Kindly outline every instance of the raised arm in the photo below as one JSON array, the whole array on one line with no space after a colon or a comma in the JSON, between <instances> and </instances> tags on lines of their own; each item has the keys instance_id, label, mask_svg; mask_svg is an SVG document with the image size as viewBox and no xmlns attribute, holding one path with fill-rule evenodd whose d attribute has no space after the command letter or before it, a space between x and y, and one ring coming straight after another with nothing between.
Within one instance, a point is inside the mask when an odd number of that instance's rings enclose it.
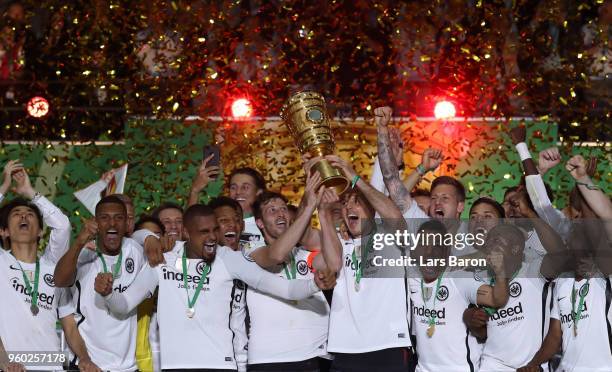
<instances>
[{"instance_id":1,"label":"raised arm","mask_svg":"<svg viewBox=\"0 0 612 372\"><path fill-rule=\"evenodd\" d=\"M389 195L402 213L410 208L412 201L409 190L403 184L399 176L397 168L397 162L391 146L391 140L388 125L391 119L392 111L390 107L380 107L375 109L375 122L377 126L378 135L377 139L378 151L378 159L382 173L384 183L389 193Z\"/></svg>"},{"instance_id":2,"label":"raised arm","mask_svg":"<svg viewBox=\"0 0 612 372\"><path fill-rule=\"evenodd\" d=\"M284 262L291 251L302 240L304 233L310 225L312 215L320 200L325 189L322 185L317 193L316 187L322 179L318 172L311 172L308 177L303 198L303 207L296 218L286 231L272 243L263 247L259 248L250 255L261 267L267 268L271 268Z\"/></svg>"},{"instance_id":3,"label":"raised arm","mask_svg":"<svg viewBox=\"0 0 612 372\"><path fill-rule=\"evenodd\" d=\"M499 308L505 306L509 298L508 279L504 269L504 261L503 252L498 249L494 249L488 255L487 259L489 264L495 275L496 280L494 286L486 285L481 285L477 291L477 305L485 306L495 308Z\"/></svg>"},{"instance_id":4,"label":"raised arm","mask_svg":"<svg viewBox=\"0 0 612 372\"><path fill-rule=\"evenodd\" d=\"M334 272L338 272L342 267L342 246L338 237L333 217L332 207L339 199L335 191L330 189L325 191L318 209L319 220L321 227L321 254L328 269Z\"/></svg>"},{"instance_id":5,"label":"raised arm","mask_svg":"<svg viewBox=\"0 0 612 372\"><path fill-rule=\"evenodd\" d=\"M69 249L61 258L56 265L54 273L54 281L56 287L69 287L73 285L76 279L79 256L84 246L96 236L98 229L97 223L92 219L90 220L84 220L83 225L80 232Z\"/></svg>"},{"instance_id":6,"label":"raised arm","mask_svg":"<svg viewBox=\"0 0 612 372\"><path fill-rule=\"evenodd\" d=\"M204 159L202 163L198 168L197 172L193 180L188 199L187 207L191 206L198 203L199 198L201 191L205 189L209 183L219 175L220 171L220 166L207 166L208 162L215 156L212 154L205 159Z\"/></svg>"},{"instance_id":7,"label":"raised arm","mask_svg":"<svg viewBox=\"0 0 612 372\"><path fill-rule=\"evenodd\" d=\"M526 190L537 215L552 227L564 237L569 233L570 223L563 213L554 208L545 188L544 182L538 168L532 158L526 142L526 128L522 126L511 129L510 136L521 160L525 175ZM539 158L540 169L545 172L559 163L561 158L558 149L553 147L545 150L540 153Z\"/></svg>"},{"instance_id":8,"label":"raised arm","mask_svg":"<svg viewBox=\"0 0 612 372\"><path fill-rule=\"evenodd\" d=\"M575 155L566 163L566 168L575 180L579 190L589 206L598 217L604 219L612 219L612 203L607 195L596 185L594 183L587 173L587 161L580 155Z\"/></svg>"},{"instance_id":9,"label":"raised arm","mask_svg":"<svg viewBox=\"0 0 612 372\"><path fill-rule=\"evenodd\" d=\"M335 155L328 155L326 157L334 167L336 167L341 170L345 177L354 182L356 181L355 186L373 207L382 219L388 219L403 220L402 212L394 202L383 194L375 189L368 183L358 176L351 166L346 161Z\"/></svg>"},{"instance_id":10,"label":"raised arm","mask_svg":"<svg viewBox=\"0 0 612 372\"><path fill-rule=\"evenodd\" d=\"M258 265L249 261L241 252L231 251L225 251L222 258L227 270L233 278L241 280L249 286L253 288L271 295L288 300L301 300L311 296L320 290L315 283L314 279L308 280L289 280L273 274L263 269Z\"/></svg>"},{"instance_id":11,"label":"raised arm","mask_svg":"<svg viewBox=\"0 0 612 372\"><path fill-rule=\"evenodd\" d=\"M43 221L51 230L49 241L44 254L47 259L56 264L68 249L69 245L71 230L70 222L67 216L47 199L35 190L32 186L29 177L23 168L12 175L16 185L15 191L20 195L31 200L39 209L43 217Z\"/></svg>"},{"instance_id":12,"label":"raised arm","mask_svg":"<svg viewBox=\"0 0 612 372\"><path fill-rule=\"evenodd\" d=\"M104 297L105 302L109 310L115 314L120 315L127 315L132 311L144 300L152 296L158 284L159 278L155 268L145 265L143 269L139 272L128 289L121 293L115 291L111 291L110 294Z\"/></svg>"},{"instance_id":13,"label":"raised arm","mask_svg":"<svg viewBox=\"0 0 612 372\"><path fill-rule=\"evenodd\" d=\"M23 166L19 160L10 160L4 167L2 177L2 182L0 185L0 201L1 203L8 192L12 181L12 174L18 171L23 170Z\"/></svg>"}]
</instances>

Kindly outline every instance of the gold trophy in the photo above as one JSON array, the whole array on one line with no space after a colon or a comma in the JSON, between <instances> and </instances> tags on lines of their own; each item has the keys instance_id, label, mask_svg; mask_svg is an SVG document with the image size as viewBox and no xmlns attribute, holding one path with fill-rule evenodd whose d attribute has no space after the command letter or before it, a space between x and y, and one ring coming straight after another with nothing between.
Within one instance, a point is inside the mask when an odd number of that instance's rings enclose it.
<instances>
[{"instance_id":1,"label":"gold trophy","mask_svg":"<svg viewBox=\"0 0 612 372\"><path fill-rule=\"evenodd\" d=\"M282 109L280 115L294 139L299 151L303 154L308 153L314 157L334 154L334 141L332 135L330 121L326 111L325 99L321 94L311 91L303 91L292 95ZM315 170L319 172L322 180L319 186L324 185L329 188L334 188L339 196L347 189L350 183L343 175L326 160L322 159L313 166Z\"/></svg>"}]
</instances>

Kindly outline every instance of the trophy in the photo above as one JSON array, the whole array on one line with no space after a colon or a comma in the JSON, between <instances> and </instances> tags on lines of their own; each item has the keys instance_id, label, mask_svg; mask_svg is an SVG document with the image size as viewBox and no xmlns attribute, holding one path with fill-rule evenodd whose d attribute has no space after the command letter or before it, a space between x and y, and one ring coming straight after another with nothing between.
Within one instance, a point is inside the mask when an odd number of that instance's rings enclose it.
<instances>
[{"instance_id":1,"label":"trophy","mask_svg":"<svg viewBox=\"0 0 612 372\"><path fill-rule=\"evenodd\" d=\"M325 98L318 93L311 91L303 91L292 95L282 109L280 115L293 138L299 150L303 154L308 153L314 157L334 154L334 145L329 118L326 111ZM334 188L339 196L347 189L350 183L343 175L326 160L322 159L312 167L320 174L322 181L317 187L324 185L329 188Z\"/></svg>"}]
</instances>

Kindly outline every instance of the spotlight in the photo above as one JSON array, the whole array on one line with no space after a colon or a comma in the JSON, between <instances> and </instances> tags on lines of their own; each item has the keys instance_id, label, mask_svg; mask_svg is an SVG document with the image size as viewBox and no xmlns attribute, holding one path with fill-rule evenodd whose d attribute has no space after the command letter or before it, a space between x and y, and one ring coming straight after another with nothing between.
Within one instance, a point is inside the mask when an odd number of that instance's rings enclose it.
<instances>
[{"instance_id":1,"label":"spotlight","mask_svg":"<svg viewBox=\"0 0 612 372\"><path fill-rule=\"evenodd\" d=\"M35 96L30 99L27 103L26 108L28 115L35 118L39 118L43 117L48 114L50 107L49 102L43 97L39 96Z\"/></svg>"},{"instance_id":2,"label":"spotlight","mask_svg":"<svg viewBox=\"0 0 612 372\"><path fill-rule=\"evenodd\" d=\"M248 99L244 98L241 98L234 100L231 106L231 111L234 118L249 118L252 114L252 108L251 103Z\"/></svg>"},{"instance_id":3,"label":"spotlight","mask_svg":"<svg viewBox=\"0 0 612 372\"><path fill-rule=\"evenodd\" d=\"M451 102L447 101L441 101L437 103L436 104L434 110L434 114L437 119L446 119L455 117L456 111L455 107L454 106Z\"/></svg>"}]
</instances>

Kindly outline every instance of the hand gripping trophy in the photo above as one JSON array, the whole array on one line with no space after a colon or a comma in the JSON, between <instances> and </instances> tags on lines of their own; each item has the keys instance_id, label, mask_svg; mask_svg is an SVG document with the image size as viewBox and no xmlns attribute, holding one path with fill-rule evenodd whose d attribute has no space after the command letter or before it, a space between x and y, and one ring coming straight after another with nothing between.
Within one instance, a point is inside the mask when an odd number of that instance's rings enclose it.
<instances>
[{"instance_id":1,"label":"hand gripping trophy","mask_svg":"<svg viewBox=\"0 0 612 372\"><path fill-rule=\"evenodd\" d=\"M311 91L302 91L292 95L281 110L280 115L292 136L299 150L303 154L307 153L314 157L322 157L334 154L334 141L332 135L330 121L326 109L325 99L321 94ZM344 176L325 159L321 159L314 165L314 169L319 172L322 180L319 186L324 185L329 188L334 188L339 196L347 189L350 183Z\"/></svg>"}]
</instances>

